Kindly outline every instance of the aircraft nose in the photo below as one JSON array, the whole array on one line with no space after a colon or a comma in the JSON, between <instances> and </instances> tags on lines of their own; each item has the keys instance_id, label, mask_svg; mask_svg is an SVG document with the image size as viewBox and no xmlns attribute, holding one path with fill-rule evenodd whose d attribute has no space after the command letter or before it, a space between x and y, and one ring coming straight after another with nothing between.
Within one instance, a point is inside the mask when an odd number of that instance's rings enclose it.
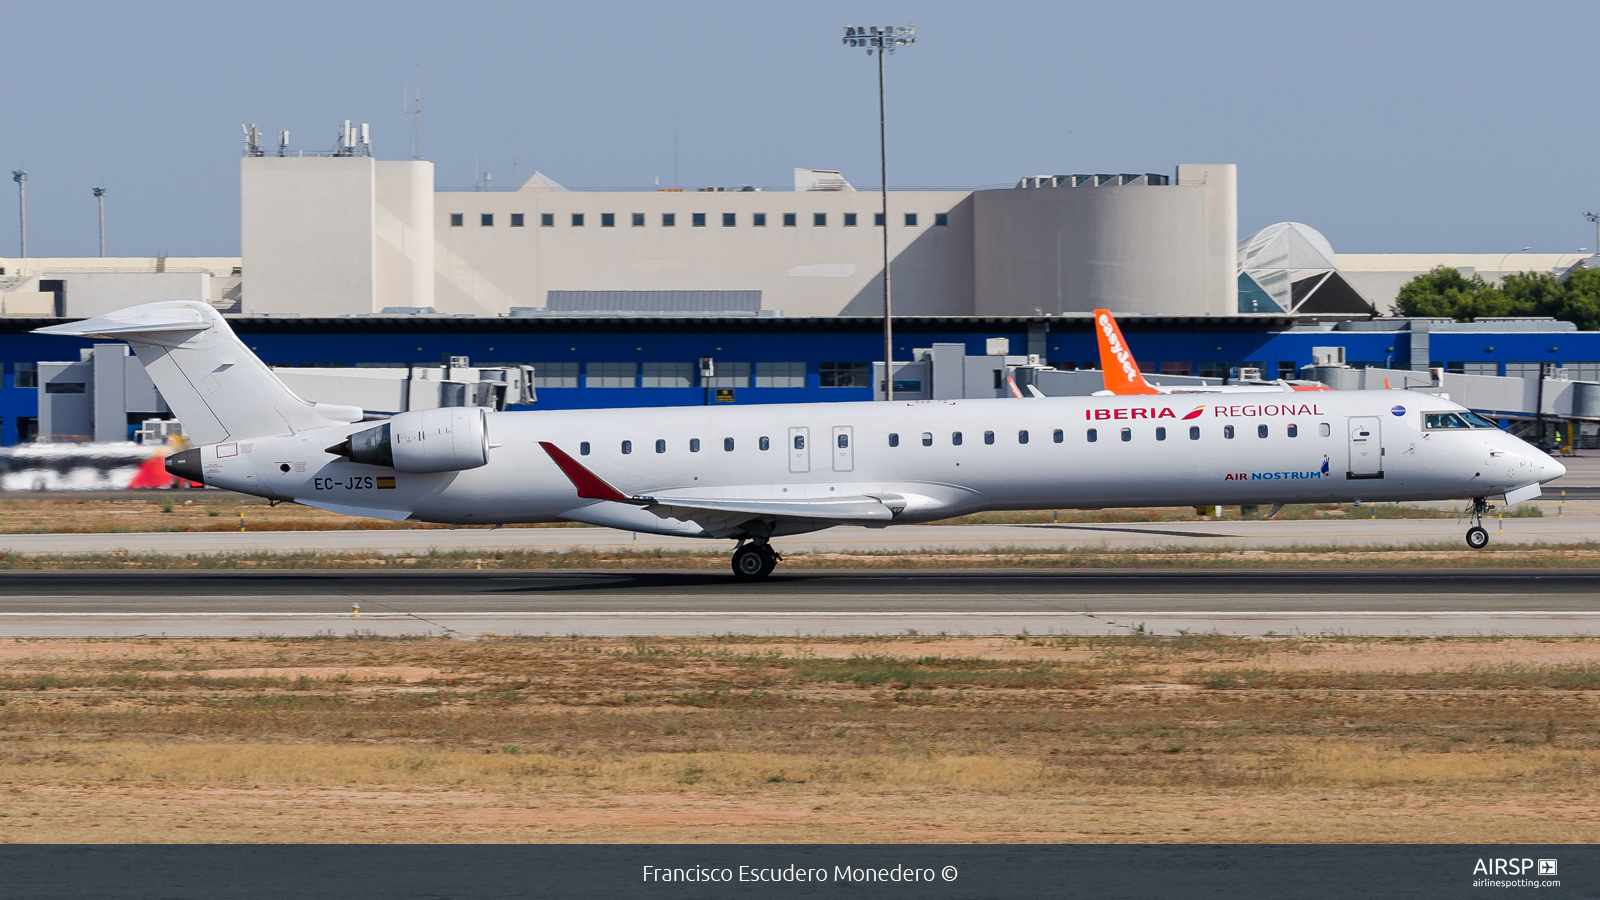
<instances>
[{"instance_id":1,"label":"aircraft nose","mask_svg":"<svg viewBox=\"0 0 1600 900\"><path fill-rule=\"evenodd\" d=\"M1538 460L1540 467L1540 479L1541 483L1549 482L1566 474L1567 470L1565 465L1546 454L1540 453L1542 459Z\"/></svg>"}]
</instances>

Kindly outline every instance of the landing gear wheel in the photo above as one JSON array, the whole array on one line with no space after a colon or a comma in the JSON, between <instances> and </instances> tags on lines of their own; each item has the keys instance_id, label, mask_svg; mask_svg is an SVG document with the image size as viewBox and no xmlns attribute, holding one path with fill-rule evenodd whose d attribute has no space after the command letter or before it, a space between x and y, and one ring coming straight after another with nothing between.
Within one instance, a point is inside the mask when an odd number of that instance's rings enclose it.
<instances>
[{"instance_id":1,"label":"landing gear wheel","mask_svg":"<svg viewBox=\"0 0 1600 900\"><path fill-rule=\"evenodd\" d=\"M1479 526L1474 526L1467 531L1465 539L1468 546L1475 550L1484 548L1489 542L1489 536L1487 531L1483 528Z\"/></svg>"},{"instance_id":2,"label":"landing gear wheel","mask_svg":"<svg viewBox=\"0 0 1600 900\"><path fill-rule=\"evenodd\" d=\"M760 581L768 577L773 571L778 561L778 556L770 547L764 544L749 543L742 545L735 550L732 559L732 568L737 581Z\"/></svg>"}]
</instances>

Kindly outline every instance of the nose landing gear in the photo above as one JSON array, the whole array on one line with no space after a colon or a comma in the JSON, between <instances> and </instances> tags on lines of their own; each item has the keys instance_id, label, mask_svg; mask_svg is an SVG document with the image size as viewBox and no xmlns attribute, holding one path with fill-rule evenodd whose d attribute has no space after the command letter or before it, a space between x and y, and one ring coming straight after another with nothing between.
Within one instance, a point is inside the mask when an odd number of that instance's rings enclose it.
<instances>
[{"instance_id":1,"label":"nose landing gear","mask_svg":"<svg viewBox=\"0 0 1600 900\"><path fill-rule=\"evenodd\" d=\"M747 542L743 538L734 551L732 558L732 570L737 580L751 582L764 580L773 572L781 557L765 539L758 538Z\"/></svg>"},{"instance_id":2,"label":"nose landing gear","mask_svg":"<svg viewBox=\"0 0 1600 900\"><path fill-rule=\"evenodd\" d=\"M1483 516L1493 508L1487 502L1486 498L1480 497L1473 499L1472 504L1462 513L1473 523L1466 533L1465 538L1467 545L1472 549L1483 549L1489 542L1489 534L1482 526Z\"/></svg>"}]
</instances>

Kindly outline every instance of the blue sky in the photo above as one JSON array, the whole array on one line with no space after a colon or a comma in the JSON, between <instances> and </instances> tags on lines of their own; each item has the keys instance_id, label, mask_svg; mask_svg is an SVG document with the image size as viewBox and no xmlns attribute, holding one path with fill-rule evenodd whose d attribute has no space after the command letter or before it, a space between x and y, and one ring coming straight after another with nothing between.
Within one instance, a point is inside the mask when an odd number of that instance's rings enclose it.
<instances>
[{"instance_id":1,"label":"blue sky","mask_svg":"<svg viewBox=\"0 0 1600 900\"><path fill-rule=\"evenodd\" d=\"M916 22L918 45L889 59L891 184L925 186L1010 185L1025 173L1170 172L1178 162L1236 162L1240 168L1240 234L1287 219L1319 228L1341 252L1487 252L1595 249L1595 230L1581 215L1600 206L1593 6L1574 2L1079 3L811 2L450 2L102 3L62 1L9 6L0 95L0 168L29 170L29 251L34 257L96 254L94 184L106 184L110 255L237 255L240 123L259 122L269 141L287 127L294 147L329 148L343 119L371 122L379 158L409 158L412 120L401 111L404 88L421 82L423 147L441 186L468 186L481 167L501 186L538 168L570 187L672 185L676 131L681 186L789 185L793 167L839 168L858 185L877 184L875 61L839 44L843 24ZM0 208L0 254L17 253L15 190Z\"/></svg>"}]
</instances>

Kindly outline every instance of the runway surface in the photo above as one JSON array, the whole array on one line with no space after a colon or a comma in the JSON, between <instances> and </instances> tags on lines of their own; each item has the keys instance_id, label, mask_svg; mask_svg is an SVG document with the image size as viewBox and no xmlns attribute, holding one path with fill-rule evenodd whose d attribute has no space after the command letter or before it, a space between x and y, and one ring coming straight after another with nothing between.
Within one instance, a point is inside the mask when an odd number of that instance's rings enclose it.
<instances>
[{"instance_id":1,"label":"runway surface","mask_svg":"<svg viewBox=\"0 0 1600 900\"><path fill-rule=\"evenodd\" d=\"M146 572L0 572L0 636L228 636L340 634L576 635L617 636L746 634L767 636L925 633L976 634L1118 634L1139 628L1169 635L1181 630L1247 634L1600 634L1600 571L1181 571L1119 572L1023 570L990 571L792 572L766 582L742 585L723 572Z\"/></svg>"}]
</instances>

